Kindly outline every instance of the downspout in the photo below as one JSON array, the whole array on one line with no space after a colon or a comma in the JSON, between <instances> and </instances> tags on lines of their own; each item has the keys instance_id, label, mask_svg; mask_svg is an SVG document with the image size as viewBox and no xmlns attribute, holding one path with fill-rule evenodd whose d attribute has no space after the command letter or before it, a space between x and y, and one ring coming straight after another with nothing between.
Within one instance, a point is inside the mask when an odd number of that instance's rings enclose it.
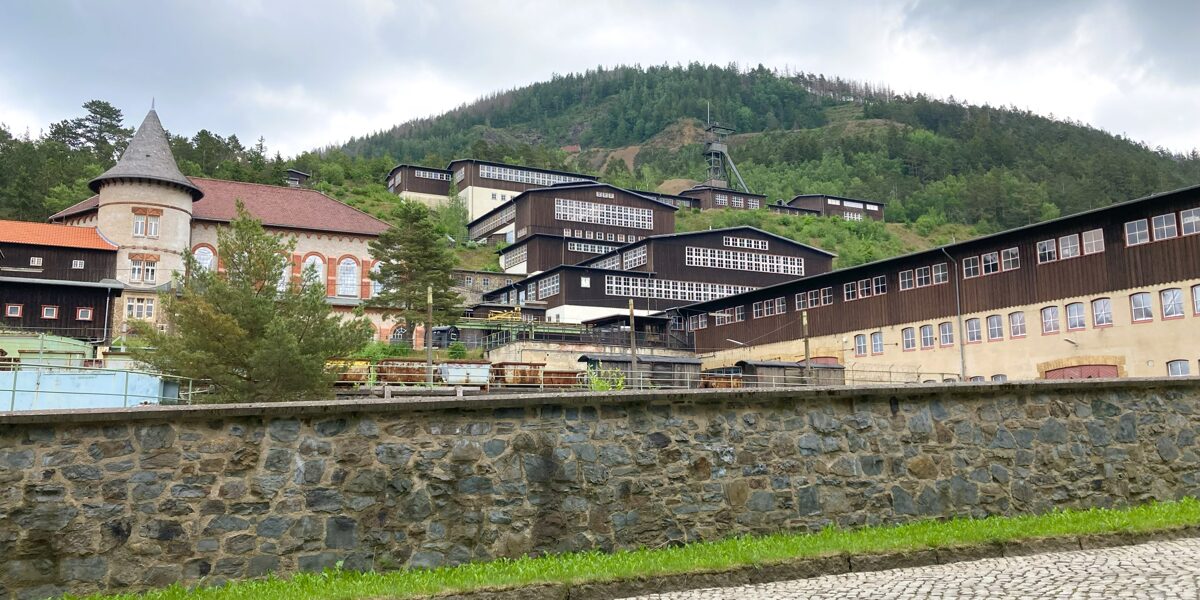
<instances>
[{"instance_id":1,"label":"downspout","mask_svg":"<svg viewBox=\"0 0 1200 600\"><path fill-rule=\"evenodd\" d=\"M958 344L960 351L960 382L966 381L965 340L965 331L963 327L961 304L960 279L961 275L958 264L946 250L944 246L940 249L955 267L955 279L956 315L959 335Z\"/></svg>"}]
</instances>

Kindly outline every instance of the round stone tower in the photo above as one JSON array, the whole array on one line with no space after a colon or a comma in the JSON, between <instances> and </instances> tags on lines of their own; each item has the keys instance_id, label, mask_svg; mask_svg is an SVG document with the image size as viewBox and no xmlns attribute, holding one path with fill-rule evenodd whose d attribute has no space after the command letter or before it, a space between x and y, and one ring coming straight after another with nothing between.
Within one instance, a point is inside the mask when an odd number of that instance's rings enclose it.
<instances>
[{"instance_id":1,"label":"round stone tower","mask_svg":"<svg viewBox=\"0 0 1200 600\"><path fill-rule=\"evenodd\" d=\"M122 323L127 317L157 321L160 317L155 295L171 284L173 274L184 269L183 255L190 250L192 204L204 194L181 173L171 152L166 134L155 111L151 110L135 133L127 148L116 165L89 183L89 187L98 194L97 227L102 234L119 247L116 278L127 286L113 322Z\"/></svg>"}]
</instances>

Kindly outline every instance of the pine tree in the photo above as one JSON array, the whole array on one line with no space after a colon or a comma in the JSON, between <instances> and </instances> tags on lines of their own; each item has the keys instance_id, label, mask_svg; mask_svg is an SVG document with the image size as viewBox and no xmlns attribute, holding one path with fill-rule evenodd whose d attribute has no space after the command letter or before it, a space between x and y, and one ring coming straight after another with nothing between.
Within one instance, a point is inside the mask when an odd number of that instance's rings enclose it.
<instances>
[{"instance_id":1,"label":"pine tree","mask_svg":"<svg viewBox=\"0 0 1200 600\"><path fill-rule=\"evenodd\" d=\"M165 333L142 321L132 324L138 342L134 357L167 373L211 382L211 393L200 397L215 402L253 402L316 399L329 396L335 375L325 367L328 358L348 355L364 346L371 337L371 325L361 318L346 319L335 313L325 299L324 283L311 283L311 277L291 282L289 258L296 242L285 242L263 230L260 222L250 217L239 201L237 218L218 232L218 246L225 271L204 270L188 254L186 274L176 282L182 284L178 294L166 293L161 300L171 325Z\"/></svg>"},{"instance_id":2,"label":"pine tree","mask_svg":"<svg viewBox=\"0 0 1200 600\"><path fill-rule=\"evenodd\" d=\"M453 324L461 313L462 298L451 290L452 282L451 273L456 261L443 231L438 228L426 206L402 199L389 219L394 225L370 243L372 257L379 261L379 270L372 273L372 278L383 286L382 292L370 300L370 306L383 308L391 319L408 323L426 322L427 287L432 287L434 324Z\"/></svg>"}]
</instances>

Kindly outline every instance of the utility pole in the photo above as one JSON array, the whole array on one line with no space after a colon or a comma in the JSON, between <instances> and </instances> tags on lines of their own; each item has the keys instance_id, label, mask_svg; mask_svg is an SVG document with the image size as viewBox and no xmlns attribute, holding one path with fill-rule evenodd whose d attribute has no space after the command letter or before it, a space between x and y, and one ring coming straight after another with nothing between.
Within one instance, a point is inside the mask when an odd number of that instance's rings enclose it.
<instances>
[{"instance_id":1,"label":"utility pole","mask_svg":"<svg viewBox=\"0 0 1200 600\"><path fill-rule=\"evenodd\" d=\"M427 319L425 328L427 355L427 386L433 388L433 301L432 286L427 286Z\"/></svg>"},{"instance_id":2,"label":"utility pole","mask_svg":"<svg viewBox=\"0 0 1200 600\"><path fill-rule=\"evenodd\" d=\"M805 366L804 370L806 383L811 384L812 370L810 360L810 346L809 341L808 318L807 310L802 310L802 331L804 339L804 354Z\"/></svg>"},{"instance_id":3,"label":"utility pole","mask_svg":"<svg viewBox=\"0 0 1200 600\"><path fill-rule=\"evenodd\" d=\"M636 332L635 321L634 302L633 298L629 298L629 316L630 336L631 366L630 371L633 382L636 386L638 379L638 367L636 341Z\"/></svg>"}]
</instances>

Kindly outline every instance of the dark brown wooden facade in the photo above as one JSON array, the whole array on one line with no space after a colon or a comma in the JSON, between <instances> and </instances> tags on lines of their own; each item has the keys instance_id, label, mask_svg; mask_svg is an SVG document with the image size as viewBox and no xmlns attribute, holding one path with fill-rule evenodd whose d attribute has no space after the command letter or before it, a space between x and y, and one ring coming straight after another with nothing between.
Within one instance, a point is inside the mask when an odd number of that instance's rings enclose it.
<instances>
[{"instance_id":1,"label":"dark brown wooden facade","mask_svg":"<svg viewBox=\"0 0 1200 600\"><path fill-rule=\"evenodd\" d=\"M402 164L392 168L387 177L386 182L389 192L398 195L402 195L406 193L416 193L443 196L449 196L451 172L446 170Z\"/></svg>"},{"instance_id":2,"label":"dark brown wooden facade","mask_svg":"<svg viewBox=\"0 0 1200 600\"><path fill-rule=\"evenodd\" d=\"M513 245L505 248L501 255L501 264L507 269L513 256L525 251L528 261L524 273L541 271L563 264L572 264L597 256L596 247L617 247L651 236L675 232L675 207L607 184L591 184L567 185L531 190L473 221L471 225L481 232L478 225L496 221L491 218L511 209L513 228ZM559 214L559 200L591 206L599 205L634 209L649 216L634 223L593 222Z\"/></svg>"},{"instance_id":3,"label":"dark brown wooden facade","mask_svg":"<svg viewBox=\"0 0 1200 600\"><path fill-rule=\"evenodd\" d=\"M112 314L123 286L115 280L116 250L103 250L0 242L0 326L4 328L51 333L64 336L97 341L109 338Z\"/></svg>"},{"instance_id":4,"label":"dark brown wooden facade","mask_svg":"<svg viewBox=\"0 0 1200 600\"><path fill-rule=\"evenodd\" d=\"M753 345L801 339L801 315L797 305L796 294L805 294L810 336L832 335L920 321L945 321L956 316L956 288L961 296L961 314L980 313L1074 297L1112 295L1114 310L1129 305L1123 291L1200 277L1200 212L1184 213L1200 207L1200 185L918 253L814 276L714 301L693 304L679 309L680 315L710 314L742 306L747 320L697 331L697 348L720 349L732 347L731 338ZM1039 264L1038 242L1055 242L1056 257L1063 239L1079 243L1077 255ZM783 298L786 309L782 313L752 319L753 303ZM1125 225L1143 220L1149 228L1147 244L1127 245ZM1153 224L1154 216L1168 216L1175 221L1176 236L1156 239ZM846 300L846 284L856 283L856 294L868 281L872 293L866 298ZM1102 231L1103 249L1086 251L1083 233L1095 234ZM983 257L993 254L1001 261L994 273L986 273ZM815 307L807 301L811 291L830 300ZM912 273L913 288L901 289L901 274ZM979 276L966 277L963 267L978 264ZM922 269L929 269L929 285L919 285ZM1006 264L1005 253L1017 255L1017 265ZM945 270L944 282L935 276L940 264ZM876 293L876 279L882 278L884 293Z\"/></svg>"},{"instance_id":5,"label":"dark brown wooden facade","mask_svg":"<svg viewBox=\"0 0 1200 600\"><path fill-rule=\"evenodd\" d=\"M732 189L707 186L696 186L690 189L682 191L679 195L698 200L699 204L698 208L702 210L721 209L726 208L751 210L765 207L767 203L765 195L744 192Z\"/></svg>"},{"instance_id":6,"label":"dark brown wooden facade","mask_svg":"<svg viewBox=\"0 0 1200 600\"><path fill-rule=\"evenodd\" d=\"M450 174L458 189L463 190L469 187L480 187L519 192L550 186L562 180L596 181L598 177L585 174L536 168L474 159L459 159L450 162L446 169ZM500 169L501 176L488 175L495 169ZM546 180L537 182L538 176L547 176ZM535 181L520 181L525 178L534 179Z\"/></svg>"},{"instance_id":7,"label":"dark brown wooden facade","mask_svg":"<svg viewBox=\"0 0 1200 600\"><path fill-rule=\"evenodd\" d=\"M848 220L858 220L869 219L879 221L884 221L884 206L882 202L819 194L807 194L793 197L786 205L796 209L826 216L836 216Z\"/></svg>"}]
</instances>

